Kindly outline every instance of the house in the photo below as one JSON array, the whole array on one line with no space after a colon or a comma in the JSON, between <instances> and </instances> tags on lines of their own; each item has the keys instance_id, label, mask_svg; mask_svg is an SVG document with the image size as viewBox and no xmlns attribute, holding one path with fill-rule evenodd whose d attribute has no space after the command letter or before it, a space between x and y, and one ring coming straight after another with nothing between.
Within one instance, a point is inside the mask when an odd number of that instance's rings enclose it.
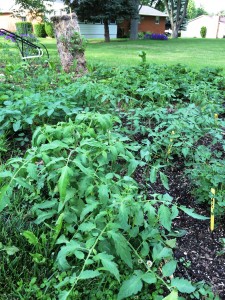
<instances>
[{"instance_id":1,"label":"house","mask_svg":"<svg viewBox=\"0 0 225 300\"><path fill-rule=\"evenodd\" d=\"M14 25L18 22L25 21L32 22L33 24L38 23L42 21L42 17L35 17L35 18L24 10L20 10L20 6L15 4L15 0L10 0L2 2L0 5L0 30L1 28L14 32L16 31L16 25ZM51 16L64 13L65 11L66 6L62 3L59 1L55 0L52 5L52 2L45 1L45 5L47 9L46 17L50 19Z\"/></svg>"},{"instance_id":2,"label":"house","mask_svg":"<svg viewBox=\"0 0 225 300\"><path fill-rule=\"evenodd\" d=\"M205 26L207 29L206 38L224 38L225 36L225 17L220 16L216 16L202 15L188 22L186 31L181 31L181 37L195 38L199 38L201 37L200 32L202 27Z\"/></svg>"},{"instance_id":3,"label":"house","mask_svg":"<svg viewBox=\"0 0 225 300\"><path fill-rule=\"evenodd\" d=\"M149 32L153 33L162 34L165 32L167 14L148 6L143 5L140 10L139 13L140 18L138 28L138 32ZM130 20L124 20L123 22L118 24L118 33L119 31L121 36L129 36L130 28Z\"/></svg>"},{"instance_id":4,"label":"house","mask_svg":"<svg viewBox=\"0 0 225 300\"><path fill-rule=\"evenodd\" d=\"M166 19L167 15L159 11L148 6L142 6L139 12L140 18L138 29L139 32L164 33L165 29ZM21 12L20 16L14 17L12 12L19 8L15 4L15 0L8 0L7 2L5 1L4 5L0 4L0 27L10 31L15 32L16 28L15 23L21 21L30 21L34 23L40 22L40 19L33 19L28 15L24 12ZM101 21L93 23L89 23L84 20L79 20L81 34L88 38L104 38L104 26ZM130 20L125 20L117 24L113 19L109 25L110 38L114 38L118 37L118 32L120 33L120 37L127 36L129 35L130 27ZM51 8L51 4L45 1L47 7L49 6L50 11L47 15L48 19L49 18L54 15L60 15L65 12L67 8L61 0L55 0Z\"/></svg>"}]
</instances>

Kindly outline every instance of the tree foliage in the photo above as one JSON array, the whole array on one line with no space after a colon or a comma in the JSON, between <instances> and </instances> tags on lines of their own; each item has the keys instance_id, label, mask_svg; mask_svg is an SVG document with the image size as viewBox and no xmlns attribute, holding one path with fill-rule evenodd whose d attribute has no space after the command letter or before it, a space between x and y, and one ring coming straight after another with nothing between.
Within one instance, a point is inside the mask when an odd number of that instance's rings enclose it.
<instances>
[{"instance_id":1,"label":"tree foliage","mask_svg":"<svg viewBox=\"0 0 225 300\"><path fill-rule=\"evenodd\" d=\"M164 3L171 23L172 35L173 38L177 38L179 30L183 28L182 27L184 24L186 18L187 12L187 8L189 0L163 0Z\"/></svg>"},{"instance_id":2,"label":"tree foliage","mask_svg":"<svg viewBox=\"0 0 225 300\"><path fill-rule=\"evenodd\" d=\"M101 21L103 22L105 31L105 41L108 42L110 41L109 28L109 24L111 20L120 20L125 18L129 18L131 16L135 13L134 6L134 0L108 0L104 1L100 0L74 0L71 4L69 0L63 1L71 7L71 8L75 10L80 20L84 20L92 22Z\"/></svg>"}]
</instances>

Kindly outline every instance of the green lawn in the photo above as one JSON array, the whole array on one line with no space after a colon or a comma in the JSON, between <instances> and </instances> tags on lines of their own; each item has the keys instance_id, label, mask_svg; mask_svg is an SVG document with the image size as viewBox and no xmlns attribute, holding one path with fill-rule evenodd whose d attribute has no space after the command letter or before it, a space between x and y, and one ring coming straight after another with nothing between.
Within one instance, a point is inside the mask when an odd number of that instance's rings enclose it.
<instances>
[{"instance_id":1,"label":"green lawn","mask_svg":"<svg viewBox=\"0 0 225 300\"><path fill-rule=\"evenodd\" d=\"M225 70L225 62L224 55L225 39L170 39L167 41L139 40L138 41L120 40L114 40L110 43L106 43L100 40L89 40L88 46L86 52L86 56L89 63L101 63L112 66L125 65L134 65L141 61L138 55L139 51L144 50L147 54L147 62L159 64L172 64L181 63L197 69L205 67L223 67ZM46 39L41 41L47 46L50 51L51 55L56 55L57 51L56 52L55 40L48 40Z\"/></svg>"},{"instance_id":2,"label":"green lawn","mask_svg":"<svg viewBox=\"0 0 225 300\"><path fill-rule=\"evenodd\" d=\"M147 63L166 64L172 64L181 63L189 66L193 68L198 69L205 67L221 67L225 69L224 49L225 45L225 39L183 39L170 39L166 41L140 40L136 41L122 40L120 39L111 41L109 44L101 40L89 40L86 52L86 56L89 64L100 63L110 66L116 66L121 65L125 66L134 65L140 62L140 57L138 57L138 52L144 50L147 54ZM51 59L55 60L58 57L55 39L41 39L41 42L46 45L49 50ZM1 53L1 47L0 49L0 55Z\"/></svg>"}]
</instances>

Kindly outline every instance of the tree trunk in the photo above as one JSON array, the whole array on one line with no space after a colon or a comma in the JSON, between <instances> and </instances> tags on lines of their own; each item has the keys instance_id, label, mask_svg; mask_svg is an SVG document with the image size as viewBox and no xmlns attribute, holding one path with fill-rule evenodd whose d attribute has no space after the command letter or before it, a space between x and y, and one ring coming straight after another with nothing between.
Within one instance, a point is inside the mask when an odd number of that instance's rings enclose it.
<instances>
[{"instance_id":1,"label":"tree trunk","mask_svg":"<svg viewBox=\"0 0 225 300\"><path fill-rule=\"evenodd\" d=\"M178 28L175 23L174 25L173 23L172 30L172 38L178 38L179 32Z\"/></svg>"},{"instance_id":2,"label":"tree trunk","mask_svg":"<svg viewBox=\"0 0 225 300\"><path fill-rule=\"evenodd\" d=\"M86 62L84 54L84 49L82 46L82 40L80 36L80 28L78 22L77 17L75 13L70 15L54 16L51 20L53 21L57 43L57 47L63 69L67 73L71 71L75 60L77 62L76 71L78 73L85 73L87 70L86 66Z\"/></svg>"},{"instance_id":3,"label":"tree trunk","mask_svg":"<svg viewBox=\"0 0 225 300\"><path fill-rule=\"evenodd\" d=\"M131 20L130 37L131 40L137 40L138 38L138 30L139 18L140 2L139 0L135 0L135 13L132 17Z\"/></svg>"},{"instance_id":4,"label":"tree trunk","mask_svg":"<svg viewBox=\"0 0 225 300\"><path fill-rule=\"evenodd\" d=\"M133 40L137 40L138 38L138 30L139 18L132 18L131 21L130 35L130 39Z\"/></svg>"},{"instance_id":5,"label":"tree trunk","mask_svg":"<svg viewBox=\"0 0 225 300\"><path fill-rule=\"evenodd\" d=\"M104 27L104 34L105 42L110 42L110 37L109 28L109 24L108 19L104 19L103 21Z\"/></svg>"}]
</instances>

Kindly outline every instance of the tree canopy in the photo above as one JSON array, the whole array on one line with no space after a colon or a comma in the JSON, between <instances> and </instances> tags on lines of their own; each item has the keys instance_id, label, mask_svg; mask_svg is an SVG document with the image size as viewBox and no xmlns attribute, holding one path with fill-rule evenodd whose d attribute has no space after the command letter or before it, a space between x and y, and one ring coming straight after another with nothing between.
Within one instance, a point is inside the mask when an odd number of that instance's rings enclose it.
<instances>
[{"instance_id":1,"label":"tree canopy","mask_svg":"<svg viewBox=\"0 0 225 300\"><path fill-rule=\"evenodd\" d=\"M75 10L80 20L84 20L94 22L102 20L105 30L105 41L110 41L109 30L109 25L110 21L114 21L123 19L131 17L135 13L134 2L133 0L77 0L73 0L71 3L69 0L65 0L64 3L70 5L71 8Z\"/></svg>"},{"instance_id":2,"label":"tree canopy","mask_svg":"<svg viewBox=\"0 0 225 300\"><path fill-rule=\"evenodd\" d=\"M164 3L170 20L172 32L172 37L177 39L179 30L181 29L184 24L185 20L187 16L187 8L189 0L163 0Z\"/></svg>"}]
</instances>

